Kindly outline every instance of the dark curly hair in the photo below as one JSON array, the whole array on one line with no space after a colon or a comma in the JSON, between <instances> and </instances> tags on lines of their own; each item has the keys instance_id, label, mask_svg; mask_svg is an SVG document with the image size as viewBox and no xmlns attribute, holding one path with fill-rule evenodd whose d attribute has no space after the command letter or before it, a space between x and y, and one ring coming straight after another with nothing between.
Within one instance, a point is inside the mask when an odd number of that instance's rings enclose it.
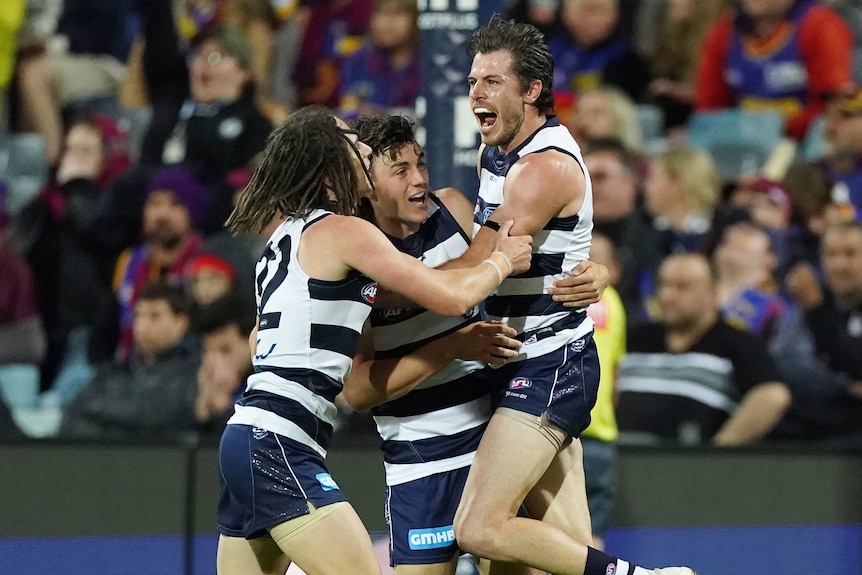
<instances>
[{"instance_id":1,"label":"dark curly hair","mask_svg":"<svg viewBox=\"0 0 862 575\"><path fill-rule=\"evenodd\" d=\"M539 96L534 104L541 113L546 113L554 109L555 103L553 93L554 59L541 31L533 25L513 20L504 20L496 13L488 22L473 33L467 44L467 53L471 58L480 53L485 54L503 50L508 51L512 57L512 68L519 80L524 92L529 88L531 82L538 80L542 83L542 88Z\"/></svg>"},{"instance_id":2,"label":"dark curly hair","mask_svg":"<svg viewBox=\"0 0 862 575\"><path fill-rule=\"evenodd\" d=\"M339 128L330 112L320 107L306 107L294 112L270 134L262 158L249 183L240 194L237 204L225 225L234 234L245 232L261 232L279 211L286 217L302 219L315 209L326 209L342 215L355 215L360 199L360 190L364 185L355 169L356 161L364 166L359 153L344 130Z\"/></svg>"}]
</instances>

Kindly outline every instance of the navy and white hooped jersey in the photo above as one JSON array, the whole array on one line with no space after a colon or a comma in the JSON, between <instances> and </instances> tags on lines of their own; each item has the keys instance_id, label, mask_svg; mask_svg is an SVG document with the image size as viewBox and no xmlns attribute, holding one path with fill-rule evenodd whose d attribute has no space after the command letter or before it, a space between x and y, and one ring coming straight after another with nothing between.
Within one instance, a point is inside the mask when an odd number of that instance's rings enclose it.
<instances>
[{"instance_id":1,"label":"navy and white hooped jersey","mask_svg":"<svg viewBox=\"0 0 862 575\"><path fill-rule=\"evenodd\" d=\"M251 425L283 435L310 447L325 457L337 411L334 401L352 364L361 330L376 295L377 283L355 271L340 281L324 281L309 277L299 264L297 254L304 230L331 213L315 209L305 220L288 219L275 230L256 266L256 291L259 319L256 354L253 361L255 373L248 378L247 387L228 423Z\"/></svg>"},{"instance_id":2,"label":"navy and white hooped jersey","mask_svg":"<svg viewBox=\"0 0 862 575\"><path fill-rule=\"evenodd\" d=\"M480 439L492 411L487 386L471 380L467 375L483 367L482 363L456 360L404 396L376 407L372 411L381 437L387 484L396 485L434 474L463 467L471 463ZM403 356L433 340L449 334L478 319L479 309L475 307L462 317L445 317L424 309L374 309L371 314L372 335L377 360ZM429 216L417 232L403 239L389 237L400 251L415 257L430 267L436 267L463 254L469 246L469 239L450 212L434 196L430 196Z\"/></svg>"},{"instance_id":3,"label":"navy and white hooped jersey","mask_svg":"<svg viewBox=\"0 0 862 575\"><path fill-rule=\"evenodd\" d=\"M555 279L566 274L580 261L589 259L592 225L592 199L591 182L578 145L565 127L561 126L557 117L551 116L545 124L516 149L504 155L496 146L488 147L483 151L480 161L481 172L479 194L474 215L474 233L504 201L504 186L509 169L521 158L527 155L553 150L569 155L579 164L585 175L586 183L583 204L577 214L562 218L552 218L543 229L534 234L531 267L527 272L505 279L497 291L486 300L485 309L489 319L498 319L517 330L525 344L516 360L539 356L580 338L592 330L593 325L583 309L574 311L553 300L546 292Z\"/></svg>"}]
</instances>

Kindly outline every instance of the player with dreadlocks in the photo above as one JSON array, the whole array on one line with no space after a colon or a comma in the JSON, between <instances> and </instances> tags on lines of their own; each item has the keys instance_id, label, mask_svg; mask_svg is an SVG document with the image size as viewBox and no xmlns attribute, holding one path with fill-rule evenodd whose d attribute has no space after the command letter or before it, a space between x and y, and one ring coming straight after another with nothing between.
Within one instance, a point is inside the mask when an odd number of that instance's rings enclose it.
<instances>
[{"instance_id":1,"label":"player with dreadlocks","mask_svg":"<svg viewBox=\"0 0 862 575\"><path fill-rule=\"evenodd\" d=\"M529 269L530 238L508 235L512 221L502 224L495 252L475 268L439 272L398 251L374 225L353 215L371 185L367 171L370 151L345 124L321 109L305 108L294 113L270 135L262 161L227 223L232 232L264 230L275 217L281 219L256 266L258 325L252 337L255 370L223 434L220 449L222 495L218 511L219 545L217 563L219 575L283 573L292 561L308 574L381 573L367 531L327 470L324 462L336 415L335 398L341 389L379 283L444 316L464 314L494 290L506 276Z\"/></svg>"}]
</instances>

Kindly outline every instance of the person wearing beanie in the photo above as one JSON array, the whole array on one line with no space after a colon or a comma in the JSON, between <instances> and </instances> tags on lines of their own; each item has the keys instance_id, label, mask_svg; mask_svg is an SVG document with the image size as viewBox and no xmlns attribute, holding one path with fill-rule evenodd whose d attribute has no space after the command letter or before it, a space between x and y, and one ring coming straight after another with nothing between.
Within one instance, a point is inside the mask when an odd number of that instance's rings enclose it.
<instances>
[{"instance_id":1,"label":"person wearing beanie","mask_svg":"<svg viewBox=\"0 0 862 575\"><path fill-rule=\"evenodd\" d=\"M199 253L203 244L203 237L196 231L205 216L208 197L207 188L184 166L174 166L158 170L146 186L142 221L143 243L125 250L118 259L114 274L114 292L118 303L119 319L105 318L106 327L112 323L119 326L119 336L115 349L107 337L91 349L97 358L108 359L111 349L116 360L127 360L131 354L133 313L137 295L150 281L161 280L181 284L185 282L188 265ZM98 331L106 334L116 330L106 329Z\"/></svg>"}]
</instances>

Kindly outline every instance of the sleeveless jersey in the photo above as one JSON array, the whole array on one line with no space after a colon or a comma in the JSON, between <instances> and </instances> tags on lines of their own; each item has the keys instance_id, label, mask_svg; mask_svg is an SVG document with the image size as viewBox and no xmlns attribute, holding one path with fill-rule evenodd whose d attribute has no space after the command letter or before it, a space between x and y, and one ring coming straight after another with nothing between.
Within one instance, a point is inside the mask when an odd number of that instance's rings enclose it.
<instances>
[{"instance_id":1,"label":"sleeveless jersey","mask_svg":"<svg viewBox=\"0 0 862 575\"><path fill-rule=\"evenodd\" d=\"M582 206L577 214L563 218L553 218L534 235L531 266L527 272L506 278L496 291L485 301L485 310L489 319L501 320L518 331L524 344L516 361L539 356L554 350L589 333L594 326L583 309L574 311L553 300L545 291L552 286L554 279L566 274L580 261L589 258L592 226L592 196L590 179L578 145L565 127L561 126L557 117L551 115L546 123L515 150L503 155L497 147L488 147L483 151L480 161L481 172L479 194L474 215L474 232L503 202L503 192L507 174L512 165L527 154L553 150L569 155L579 164L585 175L586 187Z\"/></svg>"},{"instance_id":2,"label":"sleeveless jersey","mask_svg":"<svg viewBox=\"0 0 862 575\"><path fill-rule=\"evenodd\" d=\"M387 485L395 485L466 466L472 462L482 434L491 415L491 405L487 387L469 378L469 374L485 366L480 362L456 360L404 396L376 407L372 411L382 442ZM429 342L454 332L479 318L478 306L461 317L445 317L424 309L373 309L370 317L376 358L381 359L404 356ZM416 233L402 239L389 236L394 245L401 251L415 257L430 267L436 267L463 254L469 246L469 239L453 216L440 201L431 194L428 218Z\"/></svg>"},{"instance_id":3,"label":"sleeveless jersey","mask_svg":"<svg viewBox=\"0 0 862 575\"><path fill-rule=\"evenodd\" d=\"M744 109L759 111L777 111L788 117L804 109L808 98L808 76L801 50L799 32L801 22L814 3L803 1L794 8L781 38L765 53L756 53L748 44L739 30L735 29L727 56L725 79L736 96L737 104Z\"/></svg>"},{"instance_id":4,"label":"sleeveless jersey","mask_svg":"<svg viewBox=\"0 0 862 575\"><path fill-rule=\"evenodd\" d=\"M256 266L256 291L259 319L257 351L253 361L255 373L248 378L246 390L238 402L228 423L250 425L283 435L310 447L325 457L337 411L334 401L340 391L356 350L360 333L376 294L377 283L354 271L343 280L327 281L310 278L299 264L297 255L304 230L331 213L315 209L305 220L287 219L273 234Z\"/></svg>"}]
</instances>

